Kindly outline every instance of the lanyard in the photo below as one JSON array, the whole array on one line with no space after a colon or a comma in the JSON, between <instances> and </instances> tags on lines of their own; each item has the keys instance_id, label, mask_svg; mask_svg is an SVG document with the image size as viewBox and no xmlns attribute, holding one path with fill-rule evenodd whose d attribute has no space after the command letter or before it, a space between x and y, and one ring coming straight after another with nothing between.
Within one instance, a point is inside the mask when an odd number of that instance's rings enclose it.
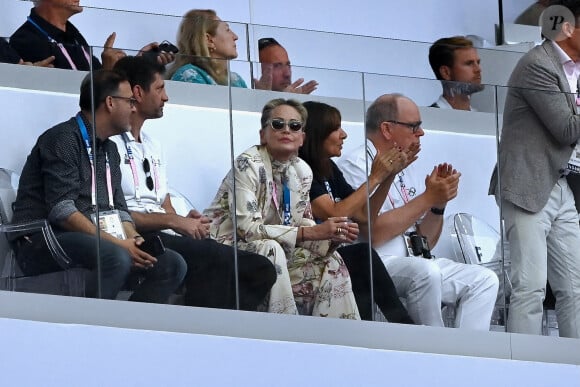
<instances>
[{"instance_id":1,"label":"lanyard","mask_svg":"<svg viewBox=\"0 0 580 387\"><path fill-rule=\"evenodd\" d=\"M91 203L94 209L97 203L96 196L96 182L94 160L91 143L89 138L87 129L85 124L81 117L79 112L76 117L77 123L78 123L88 156L91 168ZM110 209L114 209L113 195L112 190L112 180L111 176L109 158L107 153L105 153L106 165L106 176L107 190L109 205Z\"/></svg>"},{"instance_id":2,"label":"lanyard","mask_svg":"<svg viewBox=\"0 0 580 387\"><path fill-rule=\"evenodd\" d=\"M57 45L65 58L73 70L77 70L77 67L73 61L69 53L63 44L58 42L53 38L41 27L34 21L29 17L27 17L27 21L40 31L40 32L46 36L49 42ZM79 44L87 61L88 64L90 64L90 57L85 48L85 47Z\"/></svg>"},{"instance_id":3,"label":"lanyard","mask_svg":"<svg viewBox=\"0 0 580 387\"><path fill-rule=\"evenodd\" d=\"M283 221L283 225L290 225L291 212L290 211L290 191L287 184L285 177L282 177L282 188L283 192L282 196L283 210L283 215L282 219ZM275 181L272 187L273 193L273 200L276 207L279 212L278 192Z\"/></svg>"},{"instance_id":4,"label":"lanyard","mask_svg":"<svg viewBox=\"0 0 580 387\"><path fill-rule=\"evenodd\" d=\"M139 179L135 160L132 148L129 144L130 140L127 134L123 132L122 137L124 141L131 170L133 178L135 190L135 199L139 204L141 200L141 192ZM161 204L159 188L160 186L159 175L158 171L159 161L152 157L152 165L153 173L154 189L156 200L156 204L160 205Z\"/></svg>"},{"instance_id":5,"label":"lanyard","mask_svg":"<svg viewBox=\"0 0 580 387\"><path fill-rule=\"evenodd\" d=\"M286 225L290 225L290 191L288 187L286 179L283 179L283 224Z\"/></svg>"},{"instance_id":6,"label":"lanyard","mask_svg":"<svg viewBox=\"0 0 580 387\"><path fill-rule=\"evenodd\" d=\"M324 184L328 194L333 202L335 202L334 196L333 196L331 187L328 181L329 180L324 180Z\"/></svg>"},{"instance_id":7,"label":"lanyard","mask_svg":"<svg viewBox=\"0 0 580 387\"><path fill-rule=\"evenodd\" d=\"M395 187L399 193L405 205L409 202L409 194L403 179L403 175L404 173L402 170L402 172L398 174L398 178L399 182L400 190L395 186ZM388 196L390 202L394 210L395 207L395 203L389 191Z\"/></svg>"},{"instance_id":8,"label":"lanyard","mask_svg":"<svg viewBox=\"0 0 580 387\"><path fill-rule=\"evenodd\" d=\"M400 186L400 191L397 187L397 189L405 205L409 202L409 193L407 189L403 179L404 171L401 171L398 175L399 184ZM366 150L368 156L372 163L373 160L374 162L374 156L370 148L367 146ZM389 191L388 196L390 202L394 210L395 206L394 201ZM327 186L327 190L329 189ZM396 184L395 187L396 189Z\"/></svg>"}]
</instances>

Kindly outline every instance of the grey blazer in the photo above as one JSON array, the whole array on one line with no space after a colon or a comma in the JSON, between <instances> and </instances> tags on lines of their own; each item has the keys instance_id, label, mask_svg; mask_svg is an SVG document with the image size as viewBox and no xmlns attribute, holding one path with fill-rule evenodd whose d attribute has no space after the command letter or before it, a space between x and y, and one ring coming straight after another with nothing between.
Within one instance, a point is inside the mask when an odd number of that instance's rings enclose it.
<instances>
[{"instance_id":1,"label":"grey blazer","mask_svg":"<svg viewBox=\"0 0 580 387\"><path fill-rule=\"evenodd\" d=\"M538 212L544 207L556 182L564 172L573 149L580 136L580 117L576 112L575 96L571 94L570 88L556 51L550 41L545 41L542 45L535 47L521 58L510 77L505 105L502 131L500 141L498 163L491 178L489 194L500 194L501 198L531 212ZM576 196L576 192L580 193L580 184L576 184L575 178L570 176L569 183ZM501 190L498 190L498 170L501 184Z\"/></svg>"}]
</instances>

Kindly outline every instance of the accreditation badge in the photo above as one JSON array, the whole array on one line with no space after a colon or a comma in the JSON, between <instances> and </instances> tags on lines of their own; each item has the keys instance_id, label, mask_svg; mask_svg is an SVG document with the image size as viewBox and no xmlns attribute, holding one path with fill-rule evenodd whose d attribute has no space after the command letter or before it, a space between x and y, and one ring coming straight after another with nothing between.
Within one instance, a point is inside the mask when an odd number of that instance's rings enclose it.
<instances>
[{"instance_id":1,"label":"accreditation badge","mask_svg":"<svg viewBox=\"0 0 580 387\"><path fill-rule=\"evenodd\" d=\"M580 174L580 147L577 143L573 151L570 159L568 162L567 169L569 173Z\"/></svg>"},{"instance_id":2,"label":"accreditation badge","mask_svg":"<svg viewBox=\"0 0 580 387\"><path fill-rule=\"evenodd\" d=\"M122 240L126 239L126 235L123 228L120 216L118 210L110 210L108 211L103 211L99 212L99 219L98 226L100 230L106 232L111 235L117 238ZM96 217L94 213L91 216L94 223L96 224Z\"/></svg>"}]
</instances>

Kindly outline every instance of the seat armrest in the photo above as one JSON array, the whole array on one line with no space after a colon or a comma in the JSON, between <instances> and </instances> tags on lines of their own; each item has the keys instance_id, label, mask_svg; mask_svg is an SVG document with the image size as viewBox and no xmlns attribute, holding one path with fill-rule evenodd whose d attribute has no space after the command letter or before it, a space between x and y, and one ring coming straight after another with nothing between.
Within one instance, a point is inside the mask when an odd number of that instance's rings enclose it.
<instances>
[{"instance_id":1,"label":"seat armrest","mask_svg":"<svg viewBox=\"0 0 580 387\"><path fill-rule=\"evenodd\" d=\"M0 224L0 231L7 235L15 233L38 232L38 231L42 232L43 237L52 257L63 270L70 268L72 262L60 245L50 225L46 219L42 220L36 220L28 222L8 224Z\"/></svg>"}]
</instances>

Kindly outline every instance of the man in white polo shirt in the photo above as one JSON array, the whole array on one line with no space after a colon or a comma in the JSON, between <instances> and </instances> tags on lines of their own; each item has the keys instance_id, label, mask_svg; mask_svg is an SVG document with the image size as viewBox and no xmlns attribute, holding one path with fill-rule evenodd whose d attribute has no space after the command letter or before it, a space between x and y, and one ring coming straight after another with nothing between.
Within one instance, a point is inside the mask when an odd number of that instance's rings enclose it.
<instances>
[{"instance_id":1,"label":"man in white polo shirt","mask_svg":"<svg viewBox=\"0 0 580 387\"><path fill-rule=\"evenodd\" d=\"M430 258L429 246L434 247L441 233L444 211L447 203L456 197L460 175L451 165L444 163L434 167L427 177L412 164L398 174L371 230L372 244L379 254L393 280L399 295L406 299L408 312L415 322L426 325L443 326L441 304L457 305L455 327L478 330L488 330L493 309L496 301L499 282L495 273L481 266L461 264L445 258ZM365 123L368 142L339 160L338 164L348 182L353 186L359 186L367 180L365 165L369 166L376 155L394 147L408 148L413 143L420 143L420 138L425 134L422 128L419 110L413 101L399 94L388 94L380 97L368 108Z\"/></svg>"}]
</instances>

